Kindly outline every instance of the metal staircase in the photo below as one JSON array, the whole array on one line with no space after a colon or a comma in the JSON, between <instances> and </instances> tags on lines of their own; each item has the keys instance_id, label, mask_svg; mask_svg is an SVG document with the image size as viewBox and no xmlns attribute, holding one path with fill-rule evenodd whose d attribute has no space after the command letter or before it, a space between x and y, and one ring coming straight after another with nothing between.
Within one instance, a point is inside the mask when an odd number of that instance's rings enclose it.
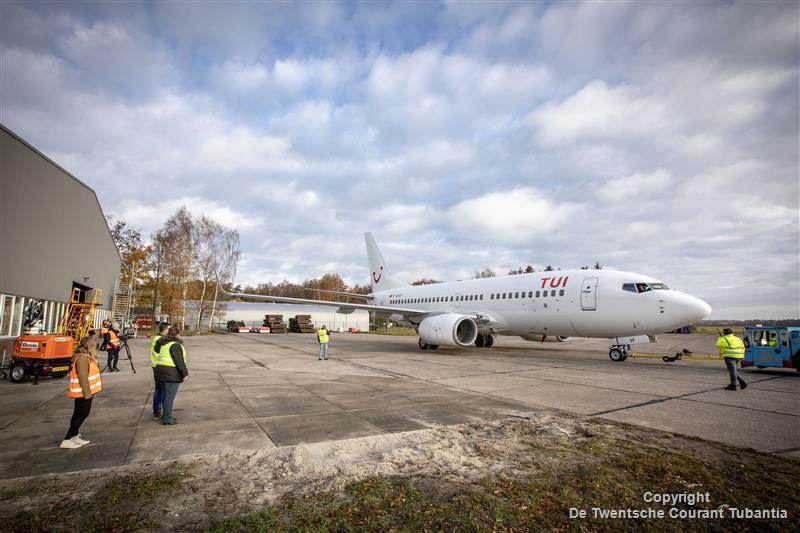
<instances>
[{"instance_id":1,"label":"metal staircase","mask_svg":"<svg viewBox=\"0 0 800 533\"><path fill-rule=\"evenodd\" d=\"M119 324L121 326L129 321L133 293L131 285L126 283L121 283L118 279L115 284L115 291L112 306L112 321Z\"/></svg>"}]
</instances>

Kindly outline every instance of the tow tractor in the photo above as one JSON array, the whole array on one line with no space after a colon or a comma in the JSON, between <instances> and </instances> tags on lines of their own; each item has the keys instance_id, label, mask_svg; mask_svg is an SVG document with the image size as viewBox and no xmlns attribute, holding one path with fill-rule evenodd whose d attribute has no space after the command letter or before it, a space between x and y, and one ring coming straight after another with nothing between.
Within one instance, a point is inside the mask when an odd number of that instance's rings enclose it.
<instances>
[{"instance_id":1,"label":"tow tractor","mask_svg":"<svg viewBox=\"0 0 800 533\"><path fill-rule=\"evenodd\" d=\"M800 327L781 327L747 326L744 333L745 356L742 362L742 367L755 366L760 369L770 367L795 368L800 372Z\"/></svg>"},{"instance_id":2,"label":"tow tractor","mask_svg":"<svg viewBox=\"0 0 800 533\"><path fill-rule=\"evenodd\" d=\"M102 302L102 291L94 289L91 303L82 301L80 288L73 288L66 310L55 334L25 335L18 337L14 343L9 373L10 380L15 383L21 383L33 375L35 385L41 376L50 376L60 379L69 373L74 349L92 328L94 311Z\"/></svg>"}]
</instances>

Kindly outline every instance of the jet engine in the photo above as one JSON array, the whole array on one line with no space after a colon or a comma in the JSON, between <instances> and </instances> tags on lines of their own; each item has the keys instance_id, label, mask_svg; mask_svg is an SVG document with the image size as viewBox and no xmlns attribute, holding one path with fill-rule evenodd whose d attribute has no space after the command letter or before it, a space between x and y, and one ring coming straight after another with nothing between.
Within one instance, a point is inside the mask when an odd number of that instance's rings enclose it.
<instances>
[{"instance_id":1,"label":"jet engine","mask_svg":"<svg viewBox=\"0 0 800 533\"><path fill-rule=\"evenodd\" d=\"M459 347L465 347L474 344L478 333L477 323L471 317L452 313L445 313L424 318L418 327L418 333L423 342L433 346L441 345Z\"/></svg>"}]
</instances>

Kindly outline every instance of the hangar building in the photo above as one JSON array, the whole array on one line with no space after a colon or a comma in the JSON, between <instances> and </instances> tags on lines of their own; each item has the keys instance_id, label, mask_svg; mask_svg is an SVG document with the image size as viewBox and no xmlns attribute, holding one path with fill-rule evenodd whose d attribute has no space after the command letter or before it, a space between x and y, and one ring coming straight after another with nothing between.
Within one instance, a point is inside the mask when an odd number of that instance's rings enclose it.
<instances>
[{"instance_id":1,"label":"hangar building","mask_svg":"<svg viewBox=\"0 0 800 533\"><path fill-rule=\"evenodd\" d=\"M102 305L94 320L109 318L115 284L120 271L121 259L110 233L98 199L93 190L0 123L0 350L8 345L23 332L54 332L73 288L80 288L82 300L91 300L92 289L102 289Z\"/></svg>"},{"instance_id":2,"label":"hangar building","mask_svg":"<svg viewBox=\"0 0 800 533\"><path fill-rule=\"evenodd\" d=\"M364 331L368 331L370 321L368 312L363 310L355 310L351 313L338 313L336 307L271 303L263 302L236 302L226 301L220 303L225 306L225 311L219 319L215 313L215 322L212 329L223 329L228 320L243 321L248 326L261 326L265 314L283 315L284 321L288 324L290 318L303 314L311 315L311 320L317 328L325 325L332 330L355 328ZM186 324L192 329L196 329L196 318L198 302L190 301L187 304L187 313ZM203 323L203 327L208 328L207 318Z\"/></svg>"}]
</instances>

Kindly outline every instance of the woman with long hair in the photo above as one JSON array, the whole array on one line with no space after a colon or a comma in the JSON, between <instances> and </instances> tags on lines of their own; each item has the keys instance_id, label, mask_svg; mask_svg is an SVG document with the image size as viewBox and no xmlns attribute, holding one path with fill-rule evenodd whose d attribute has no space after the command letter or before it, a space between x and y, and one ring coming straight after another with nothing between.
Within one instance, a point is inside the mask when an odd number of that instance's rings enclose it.
<instances>
[{"instance_id":1,"label":"woman with long hair","mask_svg":"<svg viewBox=\"0 0 800 533\"><path fill-rule=\"evenodd\" d=\"M79 433L79 428L89 415L94 395L102 390L102 386L99 366L97 362L95 349L96 331L90 331L81 341L73 356L67 393L67 397L75 399L73 414L68 431L60 447L66 449L76 449L90 443L82 438Z\"/></svg>"}]
</instances>

